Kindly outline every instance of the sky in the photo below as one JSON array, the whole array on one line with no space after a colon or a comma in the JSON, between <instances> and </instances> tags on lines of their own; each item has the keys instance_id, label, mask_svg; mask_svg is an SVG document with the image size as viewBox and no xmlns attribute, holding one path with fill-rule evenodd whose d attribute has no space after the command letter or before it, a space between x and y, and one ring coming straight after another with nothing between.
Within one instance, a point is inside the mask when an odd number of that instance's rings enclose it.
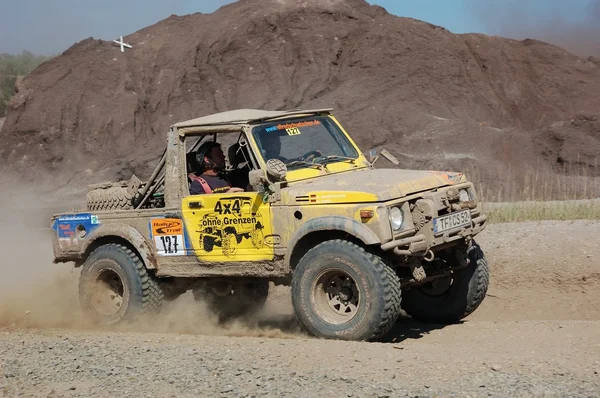
<instances>
[{"instance_id":1,"label":"sky","mask_svg":"<svg viewBox=\"0 0 600 398\"><path fill-rule=\"evenodd\" d=\"M85 0L0 0L0 53L15 54L25 50L44 55L58 54L77 42L92 36L97 39L112 40L130 34L142 28L155 23L173 14L182 15L198 12L209 13L232 0L128 0L124 1L110 0L99 1ZM599 43L594 33L600 33L597 15L591 12L593 4L600 14L600 0L367 0L372 4L380 5L392 14L419 19L441 26L455 33L468 33L475 32L501 35L516 38L530 37L554 42L558 44L580 46L582 51L588 51L588 44L582 44L580 38L583 33L592 47Z\"/></svg>"}]
</instances>

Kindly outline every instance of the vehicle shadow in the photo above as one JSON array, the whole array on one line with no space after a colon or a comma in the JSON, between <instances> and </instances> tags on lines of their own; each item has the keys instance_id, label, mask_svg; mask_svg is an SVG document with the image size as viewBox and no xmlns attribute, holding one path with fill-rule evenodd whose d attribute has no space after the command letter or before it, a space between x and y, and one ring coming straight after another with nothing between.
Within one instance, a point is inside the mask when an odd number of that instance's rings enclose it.
<instances>
[{"instance_id":1,"label":"vehicle shadow","mask_svg":"<svg viewBox=\"0 0 600 398\"><path fill-rule=\"evenodd\" d=\"M431 332L435 330L440 330L449 325L442 324L427 324L416 320L406 315L401 316L390 331L382 338L376 341L380 343L388 343L397 344L407 340L411 340L420 339L426 336ZM277 329L286 334L302 335L310 338L311 336L301 325L295 315L287 315L269 316L262 317L258 319L254 319L254 326L260 328L273 329Z\"/></svg>"},{"instance_id":2,"label":"vehicle shadow","mask_svg":"<svg viewBox=\"0 0 600 398\"><path fill-rule=\"evenodd\" d=\"M407 315L401 315L400 317L392 328L379 342L384 343L400 343L406 340L420 339L424 337L434 330L441 330L449 325L443 324L430 324L421 322ZM463 322L459 322L460 325Z\"/></svg>"}]
</instances>

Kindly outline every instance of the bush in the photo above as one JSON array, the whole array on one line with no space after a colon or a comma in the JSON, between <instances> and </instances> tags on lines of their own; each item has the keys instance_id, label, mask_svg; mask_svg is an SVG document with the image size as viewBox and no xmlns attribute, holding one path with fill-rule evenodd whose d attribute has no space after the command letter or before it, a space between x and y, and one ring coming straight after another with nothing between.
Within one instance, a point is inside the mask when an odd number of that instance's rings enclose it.
<instances>
[{"instance_id":1,"label":"bush","mask_svg":"<svg viewBox=\"0 0 600 398\"><path fill-rule=\"evenodd\" d=\"M28 51L23 51L20 55L5 54L7 53L0 54L0 117L5 116L8 102L13 95L15 88L15 84L18 78L25 76L35 69L40 64L51 58L47 56L35 55Z\"/></svg>"}]
</instances>

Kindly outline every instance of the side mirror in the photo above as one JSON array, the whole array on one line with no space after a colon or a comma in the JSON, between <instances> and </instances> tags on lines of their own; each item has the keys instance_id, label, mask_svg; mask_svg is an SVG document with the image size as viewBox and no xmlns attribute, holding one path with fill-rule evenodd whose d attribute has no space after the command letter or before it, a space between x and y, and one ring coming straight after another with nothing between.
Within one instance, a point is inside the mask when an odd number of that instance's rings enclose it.
<instances>
[{"instance_id":1,"label":"side mirror","mask_svg":"<svg viewBox=\"0 0 600 398\"><path fill-rule=\"evenodd\" d=\"M268 186L268 182L265 177L263 170L259 169L254 169L249 172L249 183L252 187L254 191L258 192L262 192Z\"/></svg>"},{"instance_id":2,"label":"side mirror","mask_svg":"<svg viewBox=\"0 0 600 398\"><path fill-rule=\"evenodd\" d=\"M287 166L281 161L277 159L269 159L266 164L266 170L257 169L249 171L249 182L255 192L262 193L264 202L275 201L280 199L280 182L284 181L287 174Z\"/></svg>"},{"instance_id":3,"label":"side mirror","mask_svg":"<svg viewBox=\"0 0 600 398\"><path fill-rule=\"evenodd\" d=\"M369 162L373 164L377 157L377 150L374 148L369 151Z\"/></svg>"}]
</instances>

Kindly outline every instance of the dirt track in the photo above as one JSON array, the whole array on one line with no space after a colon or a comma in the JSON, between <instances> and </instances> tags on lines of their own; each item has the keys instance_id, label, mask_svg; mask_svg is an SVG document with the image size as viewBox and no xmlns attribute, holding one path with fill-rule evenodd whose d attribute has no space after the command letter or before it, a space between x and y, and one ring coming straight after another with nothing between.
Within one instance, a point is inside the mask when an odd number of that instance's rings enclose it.
<instances>
[{"instance_id":1,"label":"dirt track","mask_svg":"<svg viewBox=\"0 0 600 398\"><path fill-rule=\"evenodd\" d=\"M600 223L591 221L550 222L492 225L478 238L492 265L492 279L489 295L480 309L462 324L442 328L415 324L403 318L383 343L357 343L317 340L295 330L287 289L279 288L271 297L264 314L254 324L237 324L225 329L217 327L187 295L170 304L161 320L138 331L98 331L89 329L81 319L76 300L77 271L72 272L68 265L51 265L47 233L31 224L28 228L3 228L3 277L0 286L0 391L6 396L112 396L132 394L136 396L320 396L328 393L338 396L597 396L600 389L600 274L600 247L597 243ZM3 224L15 226L15 213L3 212Z\"/></svg>"}]
</instances>

